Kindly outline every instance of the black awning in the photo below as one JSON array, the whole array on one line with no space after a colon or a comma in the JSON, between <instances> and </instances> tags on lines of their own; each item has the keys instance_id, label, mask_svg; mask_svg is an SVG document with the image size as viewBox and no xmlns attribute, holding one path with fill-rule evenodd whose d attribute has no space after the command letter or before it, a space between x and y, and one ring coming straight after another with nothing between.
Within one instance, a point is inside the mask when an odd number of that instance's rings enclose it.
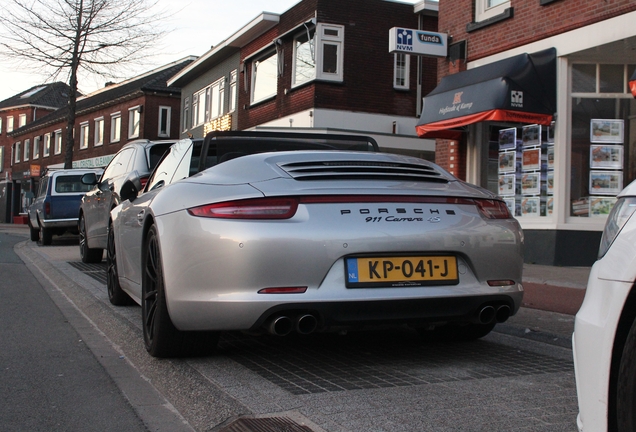
<instances>
[{"instance_id":1,"label":"black awning","mask_svg":"<svg viewBox=\"0 0 636 432\"><path fill-rule=\"evenodd\" d=\"M630 78L629 83L630 90L633 96L636 97L636 71L634 71L634 72Z\"/></svg>"},{"instance_id":2,"label":"black awning","mask_svg":"<svg viewBox=\"0 0 636 432\"><path fill-rule=\"evenodd\" d=\"M422 114L416 128L419 137L457 138L461 131L456 128L483 121L503 121L520 123L549 125L556 110L556 48L552 48L532 54L526 53L469 70L444 77L436 88L424 98Z\"/></svg>"}]
</instances>

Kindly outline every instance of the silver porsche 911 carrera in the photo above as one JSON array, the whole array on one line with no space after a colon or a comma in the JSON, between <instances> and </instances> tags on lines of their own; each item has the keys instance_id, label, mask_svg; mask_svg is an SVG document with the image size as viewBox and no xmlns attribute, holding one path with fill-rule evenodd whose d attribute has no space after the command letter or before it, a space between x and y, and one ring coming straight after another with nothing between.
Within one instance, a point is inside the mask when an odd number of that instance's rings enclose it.
<instances>
[{"instance_id":1,"label":"silver porsche 911 carrera","mask_svg":"<svg viewBox=\"0 0 636 432\"><path fill-rule=\"evenodd\" d=\"M421 159L377 152L377 143L367 137L250 132L212 133L203 141L183 140L171 146L143 189L133 172L121 189L122 203L111 212L107 252L109 298L113 304L126 304L132 300L141 305L145 346L151 355L161 357L200 355L213 351L221 331L239 330L280 335L359 328L377 325L410 325L428 339L474 339L484 336L518 310L522 299L522 230L502 200L489 192L461 181L434 164Z\"/></svg>"}]
</instances>

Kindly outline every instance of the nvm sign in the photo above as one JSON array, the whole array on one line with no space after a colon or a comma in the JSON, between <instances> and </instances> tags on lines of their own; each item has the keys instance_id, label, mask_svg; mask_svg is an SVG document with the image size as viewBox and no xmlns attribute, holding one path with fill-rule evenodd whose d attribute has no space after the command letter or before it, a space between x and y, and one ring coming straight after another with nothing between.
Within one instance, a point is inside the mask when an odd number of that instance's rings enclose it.
<instances>
[{"instance_id":1,"label":"nvm sign","mask_svg":"<svg viewBox=\"0 0 636 432\"><path fill-rule=\"evenodd\" d=\"M443 33L439 33L419 30L395 27L389 30L389 52L393 53L397 52L418 55L440 57L446 57L448 48L447 43L447 35Z\"/></svg>"}]
</instances>

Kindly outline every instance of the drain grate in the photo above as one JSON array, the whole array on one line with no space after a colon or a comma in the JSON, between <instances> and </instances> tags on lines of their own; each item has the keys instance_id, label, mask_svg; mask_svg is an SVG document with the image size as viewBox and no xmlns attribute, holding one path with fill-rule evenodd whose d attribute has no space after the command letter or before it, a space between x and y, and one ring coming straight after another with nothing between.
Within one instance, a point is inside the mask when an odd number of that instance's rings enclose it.
<instances>
[{"instance_id":1,"label":"drain grate","mask_svg":"<svg viewBox=\"0 0 636 432\"><path fill-rule=\"evenodd\" d=\"M81 262L68 262L71 266L98 281L106 285L107 281L106 269L107 269L105 260L99 263L88 264Z\"/></svg>"},{"instance_id":2,"label":"drain grate","mask_svg":"<svg viewBox=\"0 0 636 432\"><path fill-rule=\"evenodd\" d=\"M312 432L312 429L306 426L297 423L285 417L273 417L269 418L242 418L237 420L220 430L220 432Z\"/></svg>"},{"instance_id":3,"label":"drain grate","mask_svg":"<svg viewBox=\"0 0 636 432\"><path fill-rule=\"evenodd\" d=\"M416 336L406 331L392 333L367 332L343 337L335 335L313 335L309 338L247 337L235 334L227 334L222 338L220 346L230 358L291 393L296 395L351 390L410 386L459 381L563 372L572 372L573 366L571 362L508 347L482 340L466 343L422 344Z\"/></svg>"}]
</instances>

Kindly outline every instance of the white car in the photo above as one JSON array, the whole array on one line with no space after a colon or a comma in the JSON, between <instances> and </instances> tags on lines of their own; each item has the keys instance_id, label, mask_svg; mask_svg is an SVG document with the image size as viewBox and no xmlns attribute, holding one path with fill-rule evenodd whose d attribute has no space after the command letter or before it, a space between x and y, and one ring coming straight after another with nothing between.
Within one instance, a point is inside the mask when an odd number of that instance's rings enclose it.
<instances>
[{"instance_id":1,"label":"white car","mask_svg":"<svg viewBox=\"0 0 636 432\"><path fill-rule=\"evenodd\" d=\"M636 431L636 217L632 217L636 209L636 180L622 191L607 221L600 245L599 258L592 268L589 278L585 299L576 317L573 338L573 349L579 407L579 413L577 421L579 430L597 432L610 430Z\"/></svg>"}]
</instances>

